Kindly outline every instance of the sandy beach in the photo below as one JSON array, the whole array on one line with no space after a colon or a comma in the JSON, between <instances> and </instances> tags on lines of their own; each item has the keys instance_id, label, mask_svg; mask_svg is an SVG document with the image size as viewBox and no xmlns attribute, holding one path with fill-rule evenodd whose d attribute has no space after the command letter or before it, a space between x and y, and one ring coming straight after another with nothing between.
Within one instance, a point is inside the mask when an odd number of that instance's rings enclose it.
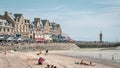
<instances>
[{"instance_id":1,"label":"sandy beach","mask_svg":"<svg viewBox=\"0 0 120 68\"><path fill-rule=\"evenodd\" d=\"M41 55L36 55L40 52L7 52L7 55L4 55L3 51L1 54L0 52L0 68L45 68L47 65L48 64L57 66L57 68L119 68L119 67L112 65L111 64L111 63L106 64L106 61L91 59L93 58L84 57L84 55L80 55L82 54L78 52L80 51L75 51L67 50L65 51L61 50L57 51L59 50L55 50L53 51L49 51L48 55L45 55L45 50L44 52L43 50ZM76 64L76 62L81 62L79 61L84 60L85 64L86 62L88 65L91 60L93 65L94 64L95 66L84 65L80 64ZM38 65L38 59L39 57L43 57L45 60L43 64L44 65ZM72 51L72 55L70 55L71 53ZM79 56L79 57L77 56L78 54ZM116 63L112 63L115 64L116 64ZM120 62L116 62L118 63Z\"/></svg>"}]
</instances>

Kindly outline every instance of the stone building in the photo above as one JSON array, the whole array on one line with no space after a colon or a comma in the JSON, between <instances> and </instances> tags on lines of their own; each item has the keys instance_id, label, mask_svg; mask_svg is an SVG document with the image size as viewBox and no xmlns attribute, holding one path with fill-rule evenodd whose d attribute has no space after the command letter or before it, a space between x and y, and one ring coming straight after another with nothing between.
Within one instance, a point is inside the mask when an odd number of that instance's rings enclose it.
<instances>
[{"instance_id":1,"label":"stone building","mask_svg":"<svg viewBox=\"0 0 120 68\"><path fill-rule=\"evenodd\" d=\"M5 14L4 15L0 15L0 18L5 20L4 21L8 22L8 23L10 23L11 28L10 29L6 28L6 31L8 29L8 31L12 31L12 34L13 34L20 37L20 36L29 37L29 23L30 21L25 19L25 20L22 14L14 14L14 15L12 13L5 12ZM6 24L5 27L6 27ZM6 32L7 32L7 31Z\"/></svg>"},{"instance_id":2,"label":"stone building","mask_svg":"<svg viewBox=\"0 0 120 68\"><path fill-rule=\"evenodd\" d=\"M36 42L39 41L45 41L43 36L44 36L43 30L43 26L41 22L40 18L34 18L34 20L31 24L30 22L30 38L36 41Z\"/></svg>"},{"instance_id":3,"label":"stone building","mask_svg":"<svg viewBox=\"0 0 120 68\"><path fill-rule=\"evenodd\" d=\"M56 22L51 22L50 25L50 31L52 35L53 41L57 41L55 40L59 41L59 39L61 39L62 30L59 24L54 23Z\"/></svg>"},{"instance_id":4,"label":"stone building","mask_svg":"<svg viewBox=\"0 0 120 68\"><path fill-rule=\"evenodd\" d=\"M47 20L40 20L40 18L34 18L34 21L32 22L30 28L31 26L30 30L31 28L31 36L37 43L37 41L42 42L48 41L52 40L51 36L53 35L50 34L50 30L49 21Z\"/></svg>"},{"instance_id":5,"label":"stone building","mask_svg":"<svg viewBox=\"0 0 120 68\"><path fill-rule=\"evenodd\" d=\"M43 40L41 41L45 40L49 41L50 39L50 41L54 39L52 38L58 38L58 35L59 37L62 33L62 31L60 25L55 23L50 23L49 20L40 20L40 18L34 18L34 21L32 22L29 21L31 20L24 19L24 18L23 14L14 14L6 12L5 13L4 15L0 15L0 33L3 33L11 35L15 35L17 37L27 37L37 41L38 39L38 41Z\"/></svg>"},{"instance_id":6,"label":"stone building","mask_svg":"<svg viewBox=\"0 0 120 68\"><path fill-rule=\"evenodd\" d=\"M15 32L16 36L20 37L21 36L25 37L29 37L29 27L30 21L26 19L25 20L23 14L14 14L14 19L15 21L14 26L15 30L14 28L14 34Z\"/></svg>"},{"instance_id":7,"label":"stone building","mask_svg":"<svg viewBox=\"0 0 120 68\"><path fill-rule=\"evenodd\" d=\"M50 29L49 20L41 20L43 25L43 30L44 34L50 34Z\"/></svg>"},{"instance_id":8,"label":"stone building","mask_svg":"<svg viewBox=\"0 0 120 68\"><path fill-rule=\"evenodd\" d=\"M52 22L51 24L50 22L50 30L51 34L53 34L57 36L61 34L62 34L62 30L60 24L57 24Z\"/></svg>"},{"instance_id":9,"label":"stone building","mask_svg":"<svg viewBox=\"0 0 120 68\"><path fill-rule=\"evenodd\" d=\"M31 28L31 38L32 38L37 41L51 41L59 39L58 38L58 36L60 36L62 32L60 25L55 23L50 23L49 20L40 20L40 18L35 18L33 22L32 21L30 28L31 26L30 30Z\"/></svg>"}]
</instances>

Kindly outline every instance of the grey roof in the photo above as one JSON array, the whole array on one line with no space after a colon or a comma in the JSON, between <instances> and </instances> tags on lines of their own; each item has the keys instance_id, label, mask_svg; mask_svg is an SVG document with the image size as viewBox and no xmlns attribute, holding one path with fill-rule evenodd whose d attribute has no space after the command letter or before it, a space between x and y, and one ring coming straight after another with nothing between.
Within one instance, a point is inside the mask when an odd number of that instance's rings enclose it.
<instances>
[{"instance_id":1,"label":"grey roof","mask_svg":"<svg viewBox=\"0 0 120 68\"><path fill-rule=\"evenodd\" d=\"M37 22L35 21L33 21L32 24L37 25Z\"/></svg>"},{"instance_id":2,"label":"grey roof","mask_svg":"<svg viewBox=\"0 0 120 68\"><path fill-rule=\"evenodd\" d=\"M60 24L56 24L56 27L59 28L60 26Z\"/></svg>"},{"instance_id":3,"label":"grey roof","mask_svg":"<svg viewBox=\"0 0 120 68\"><path fill-rule=\"evenodd\" d=\"M30 24L31 28L35 28L36 27L35 24L32 23L34 22L30 22Z\"/></svg>"},{"instance_id":4,"label":"grey roof","mask_svg":"<svg viewBox=\"0 0 120 68\"><path fill-rule=\"evenodd\" d=\"M37 21L35 21L31 22L35 25L37 25ZM40 21L40 25L44 26L43 25L43 24L41 20Z\"/></svg>"},{"instance_id":5,"label":"grey roof","mask_svg":"<svg viewBox=\"0 0 120 68\"><path fill-rule=\"evenodd\" d=\"M14 14L15 18L20 18L22 15L23 14Z\"/></svg>"},{"instance_id":6,"label":"grey roof","mask_svg":"<svg viewBox=\"0 0 120 68\"><path fill-rule=\"evenodd\" d=\"M44 27L45 25L47 21L48 20L41 20L41 21L43 25Z\"/></svg>"},{"instance_id":7,"label":"grey roof","mask_svg":"<svg viewBox=\"0 0 120 68\"><path fill-rule=\"evenodd\" d=\"M30 20L26 19L24 19L25 23L30 23Z\"/></svg>"},{"instance_id":8,"label":"grey roof","mask_svg":"<svg viewBox=\"0 0 120 68\"><path fill-rule=\"evenodd\" d=\"M0 19L1 24L0 27L10 27L11 29L12 25L12 24L8 22L8 21L4 19Z\"/></svg>"},{"instance_id":9,"label":"grey roof","mask_svg":"<svg viewBox=\"0 0 120 68\"><path fill-rule=\"evenodd\" d=\"M14 21L14 17L12 13L8 13L9 17Z\"/></svg>"}]
</instances>

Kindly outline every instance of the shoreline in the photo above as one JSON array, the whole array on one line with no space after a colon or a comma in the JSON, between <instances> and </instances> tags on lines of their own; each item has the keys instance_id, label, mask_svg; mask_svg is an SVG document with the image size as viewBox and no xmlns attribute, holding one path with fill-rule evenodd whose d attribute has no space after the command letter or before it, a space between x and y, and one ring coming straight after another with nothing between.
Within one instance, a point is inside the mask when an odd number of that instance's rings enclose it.
<instances>
[{"instance_id":1,"label":"shoreline","mask_svg":"<svg viewBox=\"0 0 120 68\"><path fill-rule=\"evenodd\" d=\"M79 61L80 62L83 59L84 60L85 59L86 62L89 63L89 61L92 61L93 62L93 64L96 64L96 66L95 67L94 66L85 66L86 68L89 68L90 67L90 68L99 68L100 66L105 66L105 68L117 68L118 67L112 66L112 65L107 65L107 64L104 64L100 62L96 62L97 61L91 58L90 58L87 60L85 58L80 58L80 57L79 58L74 56L64 55L63 54L60 54L60 51L58 51L58 50L56 51L55 49L54 51L50 51L50 53L48 54L48 56L55 56L54 59L57 57L71 58L71 59L76 59L75 61L73 60L72 63L74 64L77 61L78 62ZM63 64L63 68L69 68L68 64L65 63L66 65ZM80 68L84 68L84 65L79 65L83 67L80 67ZM34 53L34 54L38 52L31 52ZM62 51L62 52L66 52L66 51ZM64 61L65 59L62 59ZM58 64L61 64L57 62ZM29 53L31 53L30 51ZM98 67L96 67L97 65ZM85 57L88 58L88 57ZM56 53L58 53L56 54ZM77 68L79 68L77 67ZM68 51L68 50L67 50ZM58 51L58 52L57 52ZM27 53L27 52L26 52ZM43 55L42 55L43 56ZM46 59L47 60L47 59ZM52 61L53 61L53 60ZM57 60L58 61L58 60ZM61 62L61 61L60 61ZM103 61L104 62L104 61ZM67 65L67 66L66 65ZM71 67L70 67L71 68ZM73 68L73 67L72 67ZM103 68L104 68L104 67Z\"/></svg>"},{"instance_id":2,"label":"shoreline","mask_svg":"<svg viewBox=\"0 0 120 68\"><path fill-rule=\"evenodd\" d=\"M86 56L78 56L80 57L76 56L64 55L60 54L56 54L56 55L69 57L80 59L87 61L91 61L96 63L105 65L106 67L106 65L114 68L120 68L120 63L118 62L113 61L111 60L107 60L97 59Z\"/></svg>"},{"instance_id":3,"label":"shoreline","mask_svg":"<svg viewBox=\"0 0 120 68\"><path fill-rule=\"evenodd\" d=\"M82 55L81 53L78 53L76 51L72 51L74 52L67 52L65 53L64 51L64 54L60 53L56 54L58 53L54 53L57 55L71 57L81 59L90 61L98 63L105 65L111 66L115 68L120 68L120 59L119 62L115 60L105 59L106 58L102 59L97 57L98 58L94 58L86 55ZM75 52L76 52L76 55L75 53ZM80 51L81 51L81 50L80 49ZM83 51L84 51L84 50L83 49ZM87 50L86 51L87 53ZM94 52L94 51L93 50L93 52ZM99 51L98 52L99 54ZM119 58L119 57L118 56L118 58Z\"/></svg>"}]
</instances>

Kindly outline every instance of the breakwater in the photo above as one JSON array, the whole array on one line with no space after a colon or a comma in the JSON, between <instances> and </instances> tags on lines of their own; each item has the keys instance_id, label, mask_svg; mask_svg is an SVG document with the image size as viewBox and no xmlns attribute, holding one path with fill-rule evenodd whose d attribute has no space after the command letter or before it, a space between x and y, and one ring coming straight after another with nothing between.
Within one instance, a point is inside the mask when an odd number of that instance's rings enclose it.
<instances>
[{"instance_id":1,"label":"breakwater","mask_svg":"<svg viewBox=\"0 0 120 68\"><path fill-rule=\"evenodd\" d=\"M104 43L106 42L100 43L88 42L76 42L75 44L81 48L100 48L113 47L117 47L116 43Z\"/></svg>"}]
</instances>

